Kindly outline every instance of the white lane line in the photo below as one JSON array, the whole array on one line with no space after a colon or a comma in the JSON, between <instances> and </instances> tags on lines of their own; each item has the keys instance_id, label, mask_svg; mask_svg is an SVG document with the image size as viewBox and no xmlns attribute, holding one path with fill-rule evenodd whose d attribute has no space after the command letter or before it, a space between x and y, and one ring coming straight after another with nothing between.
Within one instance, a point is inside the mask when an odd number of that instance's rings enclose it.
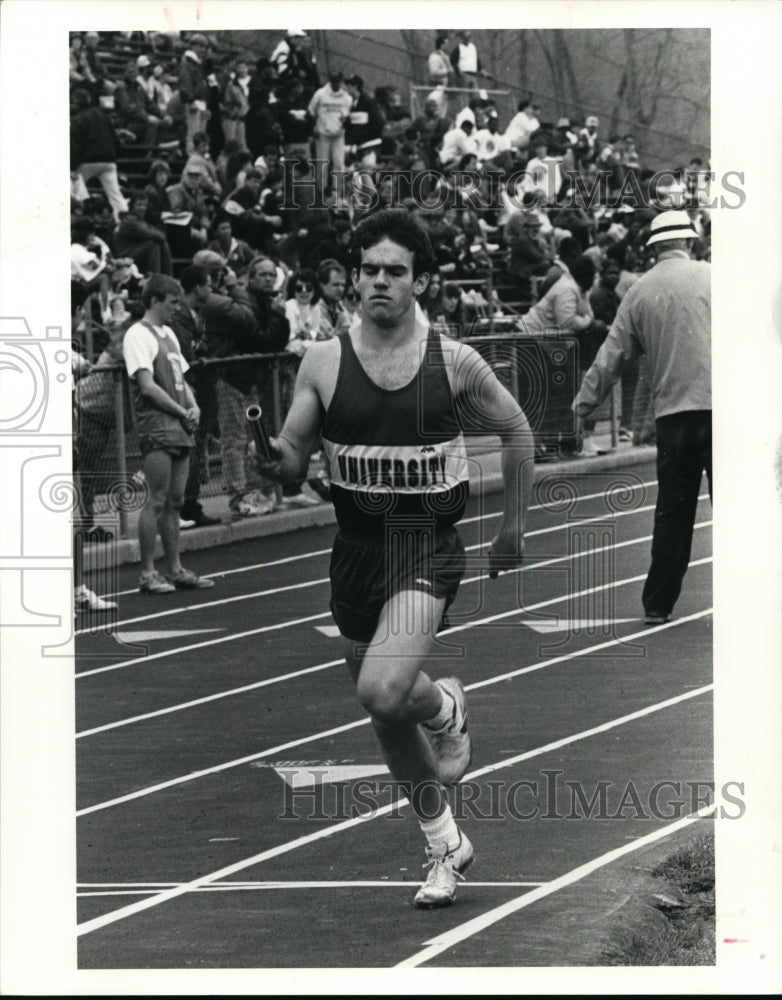
<instances>
[{"instance_id":1,"label":"white lane line","mask_svg":"<svg viewBox=\"0 0 782 1000\"><path fill-rule=\"evenodd\" d=\"M349 888L382 888L389 887L410 889L419 884L416 880L396 881L383 879L379 880L329 881L278 881L256 882L224 882L205 884L190 892L234 892L238 891L336 889ZM77 898L120 896L149 896L160 891L158 887L136 888L113 888L109 885L86 891L77 891ZM534 888L547 884L539 881L495 881L479 882L471 881L462 885L461 889L482 888ZM182 883L166 883L164 887L171 887Z\"/></svg>"},{"instance_id":2,"label":"white lane line","mask_svg":"<svg viewBox=\"0 0 782 1000\"><path fill-rule=\"evenodd\" d=\"M76 739L85 737L167 714L188 709L227 697L244 693L274 684L324 670L345 663L344 659L337 659L270 678L257 682L158 710L142 714L82 731L76 734Z\"/></svg>"},{"instance_id":3,"label":"white lane line","mask_svg":"<svg viewBox=\"0 0 782 1000\"><path fill-rule=\"evenodd\" d=\"M76 676L77 680L134 665L143 664L169 656L223 643L258 634L287 628L319 620L330 616L331 611L314 615L286 621L221 637L171 649L94 669L80 672Z\"/></svg>"},{"instance_id":4,"label":"white lane line","mask_svg":"<svg viewBox=\"0 0 782 1000\"><path fill-rule=\"evenodd\" d=\"M96 675L136 665L144 665L149 662L213 645L221 644L253 635L295 626L304 623L330 617L331 612L324 612L313 616L285 621L280 623L260 627L185 646L179 646L151 654L109 664L105 666L79 672L75 675L76 681ZM572 553L546 560L536 561L509 571L506 575L542 568L576 559L649 541L652 536L643 536L608 546ZM553 603L562 600L569 596L576 597L602 589L610 589L611 583L602 587L556 598ZM461 585L468 585L488 578L486 572L462 580ZM545 605L517 608L507 614L529 611ZM221 697L230 696L232 691L209 696L204 701L215 700ZM695 530L712 525L711 520L694 525ZM495 619L489 618L477 620L474 624L478 625ZM291 679L295 674L285 674L281 679ZM273 678L261 684L277 682ZM645 579L645 576L632 578L634 580ZM309 672L311 668L306 668L303 673ZM177 710L176 706L167 710ZM445 630L442 635L449 634ZM699 565L694 562L689 565Z\"/></svg>"},{"instance_id":5,"label":"white lane line","mask_svg":"<svg viewBox=\"0 0 782 1000\"><path fill-rule=\"evenodd\" d=\"M201 888L205 885L226 879L238 872L352 828L385 814L405 804L406 799L400 799L371 813L352 818L283 843L255 855L178 885L151 896L79 924L76 929L79 936L89 933ZM465 776L465 780L472 780L477 776L512 765L516 761L531 758L610 730L701 695L713 688L712 684L693 691L689 691L605 723L512 758L497 763Z\"/></svg>"},{"instance_id":6,"label":"white lane line","mask_svg":"<svg viewBox=\"0 0 782 1000\"><path fill-rule=\"evenodd\" d=\"M697 812L601 855L553 880L452 929L428 942L422 951L399 963L394 967L401 968L418 967L470 937L526 907L581 880L601 868L621 858L670 835L710 815L716 808L716 804L701 807Z\"/></svg>"},{"instance_id":7,"label":"white lane line","mask_svg":"<svg viewBox=\"0 0 782 1000\"><path fill-rule=\"evenodd\" d=\"M330 554L331 548L310 551L296 555L226 570L217 571L211 574L204 574L205 578L218 578L282 565L293 562ZM459 525L464 525L499 516L501 511L464 518ZM653 480L627 486L627 489L632 492L657 485L657 481ZM587 500L606 497L605 490L598 492L577 497L574 502L579 503ZM544 510L549 511L557 505L536 504L529 507L530 511ZM137 593L137 587L107 595L111 597L125 596ZM77 631L76 635L83 634Z\"/></svg>"},{"instance_id":8,"label":"white lane line","mask_svg":"<svg viewBox=\"0 0 782 1000\"><path fill-rule=\"evenodd\" d=\"M304 737L249 755L146 787L131 793L85 807L76 812L77 818L118 805L204 777L214 775L226 770L280 753L286 750L304 745L369 724L370 719L366 717L358 720ZM466 685L466 691L486 686L566 661L639 638L645 638L656 633L711 614L712 608L685 617L676 619L664 625L650 627L630 635L606 641L595 646L587 646L550 660L546 660L485 680ZM474 627L475 622L445 630L444 635ZM492 621L519 613L519 609L509 612L504 612L482 621ZM638 576L621 582L616 586L643 580L646 576Z\"/></svg>"}]
</instances>

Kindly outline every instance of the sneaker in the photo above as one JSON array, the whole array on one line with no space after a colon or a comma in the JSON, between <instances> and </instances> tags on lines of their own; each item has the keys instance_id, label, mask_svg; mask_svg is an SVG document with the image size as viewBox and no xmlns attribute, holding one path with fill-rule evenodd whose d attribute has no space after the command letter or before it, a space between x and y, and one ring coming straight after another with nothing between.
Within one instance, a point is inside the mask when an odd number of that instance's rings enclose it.
<instances>
[{"instance_id":1,"label":"sneaker","mask_svg":"<svg viewBox=\"0 0 782 1000\"><path fill-rule=\"evenodd\" d=\"M297 494L288 496L284 495L282 501L283 506L288 507L308 507L320 505L321 501L302 492Z\"/></svg>"},{"instance_id":2,"label":"sneaker","mask_svg":"<svg viewBox=\"0 0 782 1000\"><path fill-rule=\"evenodd\" d=\"M188 519L184 519L180 517L179 520L179 526L180 530L186 530L195 527L196 521Z\"/></svg>"},{"instance_id":3,"label":"sneaker","mask_svg":"<svg viewBox=\"0 0 782 1000\"><path fill-rule=\"evenodd\" d=\"M200 512L193 517L196 527L212 526L222 524L222 520L219 518L213 517L207 514L203 511Z\"/></svg>"},{"instance_id":4,"label":"sneaker","mask_svg":"<svg viewBox=\"0 0 782 1000\"><path fill-rule=\"evenodd\" d=\"M85 586L74 592L74 606L75 612L103 612L117 609L118 606L116 602L108 601L100 597Z\"/></svg>"},{"instance_id":5,"label":"sneaker","mask_svg":"<svg viewBox=\"0 0 782 1000\"><path fill-rule=\"evenodd\" d=\"M618 433L618 440L624 442L632 442L633 438L632 432L626 428L620 426Z\"/></svg>"},{"instance_id":6,"label":"sneaker","mask_svg":"<svg viewBox=\"0 0 782 1000\"><path fill-rule=\"evenodd\" d=\"M214 581L207 578L200 577L192 571L183 568L176 574L166 574L166 580L176 588L181 589L207 589L214 586Z\"/></svg>"},{"instance_id":7,"label":"sneaker","mask_svg":"<svg viewBox=\"0 0 782 1000\"><path fill-rule=\"evenodd\" d=\"M433 732L423 727L432 747L435 756L437 779L445 785L459 782L469 768L472 754L471 741L468 729L466 702L462 681L455 677L438 679L435 683L451 697L455 704L453 719L443 731Z\"/></svg>"},{"instance_id":8,"label":"sneaker","mask_svg":"<svg viewBox=\"0 0 782 1000\"><path fill-rule=\"evenodd\" d=\"M176 588L173 584L168 582L159 572L154 571L150 573L142 573L139 582L139 590L142 593L159 594L175 592Z\"/></svg>"},{"instance_id":9,"label":"sneaker","mask_svg":"<svg viewBox=\"0 0 782 1000\"><path fill-rule=\"evenodd\" d=\"M644 623L650 625L658 625L665 624L673 620L671 614L667 614L652 612L647 612L644 616Z\"/></svg>"},{"instance_id":10,"label":"sneaker","mask_svg":"<svg viewBox=\"0 0 782 1000\"><path fill-rule=\"evenodd\" d=\"M600 453L592 438L584 438L581 449L576 453L575 457L597 457Z\"/></svg>"},{"instance_id":11,"label":"sneaker","mask_svg":"<svg viewBox=\"0 0 782 1000\"><path fill-rule=\"evenodd\" d=\"M273 508L272 503L258 503L243 498L230 504L231 513L236 517L242 518L263 515L269 513Z\"/></svg>"},{"instance_id":12,"label":"sneaker","mask_svg":"<svg viewBox=\"0 0 782 1000\"><path fill-rule=\"evenodd\" d=\"M453 903L458 880L464 881L464 873L474 861L474 849L465 834L460 832L460 841L458 846L449 853L446 842L425 849L429 860L425 866L430 868L426 881L417 892L414 902L417 908L431 909L447 906Z\"/></svg>"}]
</instances>

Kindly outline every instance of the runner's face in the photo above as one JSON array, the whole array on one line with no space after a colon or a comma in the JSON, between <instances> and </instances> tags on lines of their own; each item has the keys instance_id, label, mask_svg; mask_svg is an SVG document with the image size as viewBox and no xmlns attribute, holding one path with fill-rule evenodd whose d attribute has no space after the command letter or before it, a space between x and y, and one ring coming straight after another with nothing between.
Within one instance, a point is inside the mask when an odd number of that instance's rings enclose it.
<instances>
[{"instance_id":1,"label":"runner's face","mask_svg":"<svg viewBox=\"0 0 782 1000\"><path fill-rule=\"evenodd\" d=\"M381 242L361 252L361 269L353 272L353 281L360 294L364 312L376 325L390 327L397 325L414 306L415 297L423 292L428 282L428 274L413 278L413 252L385 237Z\"/></svg>"}]
</instances>

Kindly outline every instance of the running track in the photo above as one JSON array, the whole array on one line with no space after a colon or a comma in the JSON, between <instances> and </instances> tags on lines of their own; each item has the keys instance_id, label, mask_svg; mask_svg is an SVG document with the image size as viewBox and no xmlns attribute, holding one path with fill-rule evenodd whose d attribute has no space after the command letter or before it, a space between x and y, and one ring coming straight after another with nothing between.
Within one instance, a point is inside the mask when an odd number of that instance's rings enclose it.
<instances>
[{"instance_id":1,"label":"running track","mask_svg":"<svg viewBox=\"0 0 782 1000\"><path fill-rule=\"evenodd\" d=\"M383 764L367 720L353 694L328 609L328 557L334 527L315 528L191 554L185 564L216 580L213 590L151 597L136 593L138 567L123 567L119 576L120 611L109 625L85 620L77 637L77 777L79 966L85 969L555 965L535 952L533 930L566 906L565 891L591 873L686 825L702 801L677 811L664 790L652 816L648 796L664 780L688 788L712 779L711 507L705 494L699 506L691 563L673 623L658 628L643 627L639 596L646 570L656 489L653 465L576 477L540 493L530 513L525 569L488 581L480 551L497 527L500 494L472 502L460 529L472 560L431 674L457 673L467 685L475 753L458 805L477 857L453 907L435 912L415 911L411 901L422 876L422 838L406 801L392 801L386 788L369 814L360 796L383 779ZM590 798L603 782L611 820L579 812L577 791ZM567 939L561 940L561 964L567 964Z\"/></svg>"}]
</instances>

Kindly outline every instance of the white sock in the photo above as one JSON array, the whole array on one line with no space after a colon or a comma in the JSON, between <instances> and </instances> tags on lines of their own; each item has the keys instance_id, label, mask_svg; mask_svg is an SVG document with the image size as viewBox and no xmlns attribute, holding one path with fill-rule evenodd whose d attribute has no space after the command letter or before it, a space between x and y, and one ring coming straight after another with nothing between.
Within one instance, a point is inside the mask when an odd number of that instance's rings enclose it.
<instances>
[{"instance_id":1,"label":"white sock","mask_svg":"<svg viewBox=\"0 0 782 1000\"><path fill-rule=\"evenodd\" d=\"M434 732L439 732L447 727L452 722L455 709L455 702L451 695L444 689L438 687L442 695L442 701L441 706L437 714L430 719L426 720L422 723L426 728Z\"/></svg>"},{"instance_id":2,"label":"white sock","mask_svg":"<svg viewBox=\"0 0 782 1000\"><path fill-rule=\"evenodd\" d=\"M456 849L460 842L460 836L458 828L455 823L450 807L446 804L444 812L433 820L419 820L420 826L430 847L446 842L449 851Z\"/></svg>"}]
</instances>

